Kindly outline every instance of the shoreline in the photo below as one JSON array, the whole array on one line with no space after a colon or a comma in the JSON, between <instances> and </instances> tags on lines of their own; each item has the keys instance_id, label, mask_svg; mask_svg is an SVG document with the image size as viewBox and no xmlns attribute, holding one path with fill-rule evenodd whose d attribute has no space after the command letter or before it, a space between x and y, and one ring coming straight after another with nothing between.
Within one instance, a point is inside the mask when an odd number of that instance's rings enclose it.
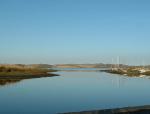
<instances>
[{"instance_id":1,"label":"shoreline","mask_svg":"<svg viewBox=\"0 0 150 114\"><path fill-rule=\"evenodd\" d=\"M48 73L46 74L40 74L36 75L38 74L34 75L16 75L12 76L8 75L4 76L0 76L0 86L7 85L7 84L16 83L26 79L32 79L46 77L50 77L59 76L59 75L51 73L50 74Z\"/></svg>"},{"instance_id":2,"label":"shoreline","mask_svg":"<svg viewBox=\"0 0 150 114\"><path fill-rule=\"evenodd\" d=\"M149 114L150 112L150 105L146 105L144 106L127 107L121 108L107 109L98 110L86 111L76 112L72 112L60 113L63 114Z\"/></svg>"},{"instance_id":3,"label":"shoreline","mask_svg":"<svg viewBox=\"0 0 150 114\"><path fill-rule=\"evenodd\" d=\"M123 75L121 76L135 77L148 76L150 76L150 71L146 72L141 72L137 70L131 69L123 70L125 69L118 69L114 70L110 69L112 70L101 70L99 71L113 74Z\"/></svg>"},{"instance_id":4,"label":"shoreline","mask_svg":"<svg viewBox=\"0 0 150 114\"><path fill-rule=\"evenodd\" d=\"M25 79L34 78L47 77L59 76L59 75L51 73L52 74L35 74L31 75L30 73L30 75L26 74L25 75L21 74L15 75L14 76L10 75L0 76L0 79Z\"/></svg>"},{"instance_id":5,"label":"shoreline","mask_svg":"<svg viewBox=\"0 0 150 114\"><path fill-rule=\"evenodd\" d=\"M48 69L38 68L34 67L30 68L24 66L10 65L1 65L0 68L0 85L4 85L9 83L21 81L21 80L26 79L38 78L47 77L60 76L58 75L53 73L57 71L56 70Z\"/></svg>"}]
</instances>

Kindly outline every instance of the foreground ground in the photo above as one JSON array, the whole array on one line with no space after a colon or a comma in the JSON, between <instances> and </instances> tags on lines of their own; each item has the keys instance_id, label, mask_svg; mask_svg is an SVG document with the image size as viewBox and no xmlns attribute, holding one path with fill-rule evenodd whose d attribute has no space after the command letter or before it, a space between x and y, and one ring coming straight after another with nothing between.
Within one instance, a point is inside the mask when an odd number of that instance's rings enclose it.
<instances>
[{"instance_id":1,"label":"foreground ground","mask_svg":"<svg viewBox=\"0 0 150 114\"><path fill-rule=\"evenodd\" d=\"M101 110L89 111L77 112L63 113L66 114L150 114L150 105L146 106L142 106L136 107L128 107L124 108L112 109Z\"/></svg>"}]
</instances>

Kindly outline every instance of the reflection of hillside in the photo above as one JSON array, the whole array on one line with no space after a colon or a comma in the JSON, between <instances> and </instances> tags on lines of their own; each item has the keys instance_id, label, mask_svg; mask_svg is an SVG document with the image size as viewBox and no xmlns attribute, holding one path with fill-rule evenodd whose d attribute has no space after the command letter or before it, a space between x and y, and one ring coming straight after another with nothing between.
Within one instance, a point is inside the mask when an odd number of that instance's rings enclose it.
<instances>
[{"instance_id":1,"label":"reflection of hillside","mask_svg":"<svg viewBox=\"0 0 150 114\"><path fill-rule=\"evenodd\" d=\"M0 86L7 85L7 84L16 83L22 80L20 79L0 79Z\"/></svg>"}]
</instances>

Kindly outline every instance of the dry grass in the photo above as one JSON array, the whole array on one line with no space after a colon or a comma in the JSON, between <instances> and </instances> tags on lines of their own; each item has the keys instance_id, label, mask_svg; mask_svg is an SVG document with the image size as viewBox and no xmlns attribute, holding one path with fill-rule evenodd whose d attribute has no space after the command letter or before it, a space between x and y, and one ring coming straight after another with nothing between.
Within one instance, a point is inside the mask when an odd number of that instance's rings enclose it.
<instances>
[{"instance_id":1,"label":"dry grass","mask_svg":"<svg viewBox=\"0 0 150 114\"><path fill-rule=\"evenodd\" d=\"M0 76L4 76L2 77L7 76L25 76L29 75L27 76L31 75L29 76L44 75L52 75L47 72L54 72L54 70L47 69L43 69L34 67L29 67L25 65L0 65Z\"/></svg>"}]
</instances>

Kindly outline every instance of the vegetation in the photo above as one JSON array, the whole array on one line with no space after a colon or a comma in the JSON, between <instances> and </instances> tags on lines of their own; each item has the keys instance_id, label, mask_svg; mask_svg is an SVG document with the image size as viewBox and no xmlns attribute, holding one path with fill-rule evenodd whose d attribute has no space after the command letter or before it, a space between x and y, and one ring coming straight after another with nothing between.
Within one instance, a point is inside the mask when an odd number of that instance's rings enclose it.
<instances>
[{"instance_id":1,"label":"vegetation","mask_svg":"<svg viewBox=\"0 0 150 114\"><path fill-rule=\"evenodd\" d=\"M119 74L123 75L125 73L121 70L120 69L116 70L107 70L106 72L115 74Z\"/></svg>"},{"instance_id":2,"label":"vegetation","mask_svg":"<svg viewBox=\"0 0 150 114\"><path fill-rule=\"evenodd\" d=\"M134 76L139 76L143 75L150 76L150 71L143 72L143 73L138 70L135 68L130 68L126 69L119 69L109 70L105 70L105 72L116 74L124 75L131 76L131 77Z\"/></svg>"},{"instance_id":3,"label":"vegetation","mask_svg":"<svg viewBox=\"0 0 150 114\"><path fill-rule=\"evenodd\" d=\"M39 68L31 66L19 64L16 65L0 65L0 85L4 85L12 83L15 83L20 81L24 79L36 78L45 77L57 76L56 74L52 74L52 72L56 71L54 70L43 68Z\"/></svg>"},{"instance_id":4,"label":"vegetation","mask_svg":"<svg viewBox=\"0 0 150 114\"><path fill-rule=\"evenodd\" d=\"M36 77L51 76L56 76L53 74L49 72L54 72L54 70L48 69L43 69L34 67L30 67L18 65L0 65L0 78L8 78L12 76L14 77L21 78L32 78Z\"/></svg>"},{"instance_id":5,"label":"vegetation","mask_svg":"<svg viewBox=\"0 0 150 114\"><path fill-rule=\"evenodd\" d=\"M148 71L144 73L142 74L145 75L150 76L150 71Z\"/></svg>"},{"instance_id":6,"label":"vegetation","mask_svg":"<svg viewBox=\"0 0 150 114\"><path fill-rule=\"evenodd\" d=\"M142 75L140 72L140 71L132 69L128 69L126 73L128 76L138 76Z\"/></svg>"}]
</instances>

